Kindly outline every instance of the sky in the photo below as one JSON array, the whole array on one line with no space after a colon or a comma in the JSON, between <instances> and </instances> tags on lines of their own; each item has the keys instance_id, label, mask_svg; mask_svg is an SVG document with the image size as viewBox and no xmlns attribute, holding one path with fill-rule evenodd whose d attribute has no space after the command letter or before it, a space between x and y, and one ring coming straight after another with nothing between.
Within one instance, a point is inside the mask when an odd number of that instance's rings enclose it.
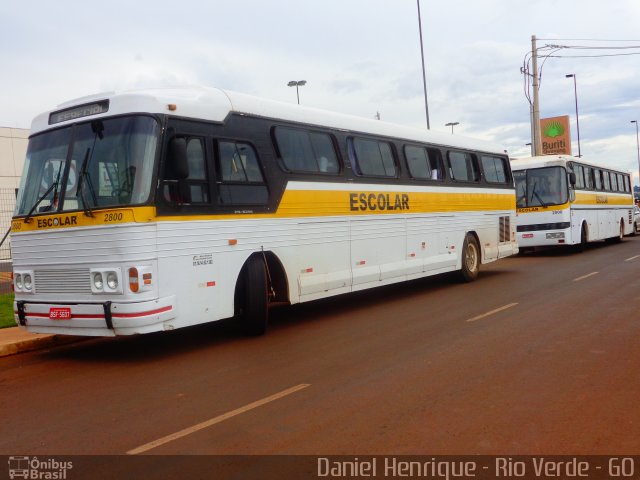
<instances>
[{"instance_id":1,"label":"sky","mask_svg":"<svg viewBox=\"0 0 640 480\"><path fill-rule=\"evenodd\" d=\"M195 85L218 87L295 104L297 92L286 84L293 79L308 81L300 90L300 104L370 118L379 114L382 120L426 129L426 124L417 0L180 0L115 0L99 3L82 0L25 0L5 3L0 10L0 61L0 127L29 128L34 116L70 99L105 91ZM546 60L541 56L540 117L570 115L574 155L578 152L575 116L576 91L578 100L581 152L584 158L634 173L634 183L638 183L638 154L636 126L629 122L640 118L640 0L420 0L430 126L433 131L452 132L445 124L458 121L453 133L493 141L504 146L512 157L530 155L530 110L521 68L531 51L531 36L536 34L540 55L550 52L545 45L613 47L617 50L563 48ZM576 58L569 55L619 54L615 56Z\"/></svg>"}]
</instances>

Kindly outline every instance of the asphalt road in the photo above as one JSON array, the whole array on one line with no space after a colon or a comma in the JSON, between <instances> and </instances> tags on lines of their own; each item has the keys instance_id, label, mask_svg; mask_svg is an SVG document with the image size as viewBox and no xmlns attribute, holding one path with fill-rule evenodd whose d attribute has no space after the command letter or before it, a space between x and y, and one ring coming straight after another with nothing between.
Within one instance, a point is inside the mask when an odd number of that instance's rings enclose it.
<instances>
[{"instance_id":1,"label":"asphalt road","mask_svg":"<svg viewBox=\"0 0 640 480\"><path fill-rule=\"evenodd\" d=\"M273 311L270 332L263 338L243 338L229 321L149 336L93 340L49 350L0 359L0 455L126 454L388 454L640 454L640 237L629 237L621 244L597 244L580 255L556 250L505 259L483 267L477 282L463 285L447 275Z\"/></svg>"}]
</instances>

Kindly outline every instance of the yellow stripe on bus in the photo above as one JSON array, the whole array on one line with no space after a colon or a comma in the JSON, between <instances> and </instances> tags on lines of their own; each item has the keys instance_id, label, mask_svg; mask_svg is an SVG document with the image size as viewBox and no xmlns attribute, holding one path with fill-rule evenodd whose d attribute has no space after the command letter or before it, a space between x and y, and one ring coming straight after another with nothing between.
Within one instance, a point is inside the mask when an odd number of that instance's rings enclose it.
<instances>
[{"instance_id":1,"label":"yellow stripe on bus","mask_svg":"<svg viewBox=\"0 0 640 480\"><path fill-rule=\"evenodd\" d=\"M277 211L273 213L255 213L250 207L246 208L238 207L237 213L227 214L181 215L157 216L156 207L133 207L94 211L92 216L88 216L82 212L67 213L33 217L28 224L21 218L14 219L12 223L12 232L30 231L62 228L85 227L126 223L147 223L157 221L181 221L215 219L219 220L257 218L282 218L395 214L404 213L442 213L476 211L494 211L515 210L515 196L510 190L503 193L475 193L465 192L457 193L362 191L300 190L287 190L284 194Z\"/></svg>"},{"instance_id":2,"label":"yellow stripe on bus","mask_svg":"<svg viewBox=\"0 0 640 480\"><path fill-rule=\"evenodd\" d=\"M623 205L628 206L631 208L633 204L631 195L617 195L602 193L576 193L576 200L572 203L576 204L589 205Z\"/></svg>"}]
</instances>

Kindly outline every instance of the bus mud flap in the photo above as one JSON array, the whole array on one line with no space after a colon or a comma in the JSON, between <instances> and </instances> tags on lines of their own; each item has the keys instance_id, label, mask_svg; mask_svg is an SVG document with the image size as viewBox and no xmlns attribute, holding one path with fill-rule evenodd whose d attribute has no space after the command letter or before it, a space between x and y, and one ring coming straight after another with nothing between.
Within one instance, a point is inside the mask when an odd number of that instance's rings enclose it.
<instances>
[{"instance_id":1,"label":"bus mud flap","mask_svg":"<svg viewBox=\"0 0 640 480\"><path fill-rule=\"evenodd\" d=\"M22 326L26 326L25 301L16 301L17 305L19 324Z\"/></svg>"},{"instance_id":2,"label":"bus mud flap","mask_svg":"<svg viewBox=\"0 0 640 480\"><path fill-rule=\"evenodd\" d=\"M113 330L112 314L111 310L111 306L112 302L110 301L106 301L108 302L103 303L103 307L104 311L105 321L108 329Z\"/></svg>"}]
</instances>

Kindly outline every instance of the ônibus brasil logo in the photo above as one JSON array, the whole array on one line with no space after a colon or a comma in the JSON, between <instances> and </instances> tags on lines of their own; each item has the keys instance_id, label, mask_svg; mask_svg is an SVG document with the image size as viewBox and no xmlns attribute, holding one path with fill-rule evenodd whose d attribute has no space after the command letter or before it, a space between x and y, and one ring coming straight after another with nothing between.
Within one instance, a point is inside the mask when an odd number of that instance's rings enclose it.
<instances>
[{"instance_id":1,"label":"\u00f4nibus brasil logo","mask_svg":"<svg viewBox=\"0 0 640 480\"><path fill-rule=\"evenodd\" d=\"M68 461L60 461L55 459L49 458L42 460L37 457L19 456L10 456L8 460L9 476L12 480L17 478L45 480L45 479L56 480L63 480L67 479L67 471L73 468L72 462Z\"/></svg>"}]
</instances>

